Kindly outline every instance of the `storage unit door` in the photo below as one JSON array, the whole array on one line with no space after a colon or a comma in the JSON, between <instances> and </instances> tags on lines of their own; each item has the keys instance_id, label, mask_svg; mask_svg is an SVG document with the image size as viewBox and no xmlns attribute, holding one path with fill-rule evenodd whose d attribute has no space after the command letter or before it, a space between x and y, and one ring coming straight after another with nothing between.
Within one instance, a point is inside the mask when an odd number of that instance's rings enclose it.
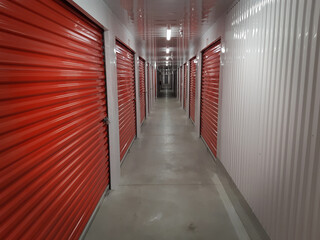
<instances>
[{"instance_id":1,"label":"storage unit door","mask_svg":"<svg viewBox=\"0 0 320 240\"><path fill-rule=\"evenodd\" d=\"M192 121L195 122L195 90L196 72L196 62L195 64L196 57L195 57L190 60L190 74L189 97L189 116Z\"/></svg>"},{"instance_id":2,"label":"storage unit door","mask_svg":"<svg viewBox=\"0 0 320 240\"><path fill-rule=\"evenodd\" d=\"M186 101L187 97L186 99L187 92L187 88L186 84L187 80L187 66L185 62L184 67L184 81L183 86L184 84L183 89L184 87L183 93L184 91L183 95L184 93L183 100L183 109L186 109Z\"/></svg>"},{"instance_id":3,"label":"storage unit door","mask_svg":"<svg viewBox=\"0 0 320 240\"><path fill-rule=\"evenodd\" d=\"M106 104L105 74L103 48L103 31L62 1L14 1L1 1L0 28L1 32L0 77L0 137L1 141L0 148L0 212L1 217L0 232L0 239L78 239L109 183L108 129L103 120L107 117Z\"/></svg>"},{"instance_id":4,"label":"storage unit door","mask_svg":"<svg viewBox=\"0 0 320 240\"><path fill-rule=\"evenodd\" d=\"M182 92L183 88L182 90L183 83L182 85L183 81L183 77L182 73L183 75L182 67L180 67L180 104L182 101L182 96L183 90Z\"/></svg>"},{"instance_id":5,"label":"storage unit door","mask_svg":"<svg viewBox=\"0 0 320 240\"><path fill-rule=\"evenodd\" d=\"M154 99L156 99L157 95L157 71L158 70L154 69L154 92L155 90L154 94L155 92Z\"/></svg>"},{"instance_id":6,"label":"storage unit door","mask_svg":"<svg viewBox=\"0 0 320 240\"><path fill-rule=\"evenodd\" d=\"M153 91L152 87L153 75L154 73L153 72L152 65L150 68L150 72L149 87L149 92L148 90L149 94L148 93L149 100L149 104L150 102L149 107L149 111L150 113L150 109L152 102L152 96L153 92L151 91Z\"/></svg>"},{"instance_id":7,"label":"storage unit door","mask_svg":"<svg viewBox=\"0 0 320 240\"><path fill-rule=\"evenodd\" d=\"M145 61L141 58L139 58L139 83L140 108L140 122L141 124L144 120L146 115L146 95L145 78Z\"/></svg>"},{"instance_id":8,"label":"storage unit door","mask_svg":"<svg viewBox=\"0 0 320 240\"><path fill-rule=\"evenodd\" d=\"M218 116L219 94L219 85L220 63L220 58L221 44L220 40L214 44L205 50L204 50L202 58L202 65L201 104L201 123L200 132L202 137L215 157L217 156L217 145L218 123Z\"/></svg>"},{"instance_id":9,"label":"storage unit door","mask_svg":"<svg viewBox=\"0 0 320 240\"><path fill-rule=\"evenodd\" d=\"M147 71L147 89L148 105L148 113L150 113L150 96L149 98L150 94L150 86L149 88L150 84L150 65L148 62Z\"/></svg>"},{"instance_id":10,"label":"storage unit door","mask_svg":"<svg viewBox=\"0 0 320 240\"><path fill-rule=\"evenodd\" d=\"M136 135L136 110L135 87L135 81L134 58L134 53L120 42L116 40L117 66L118 95L119 121L120 150L120 160L122 161L125 155L134 139Z\"/></svg>"},{"instance_id":11,"label":"storage unit door","mask_svg":"<svg viewBox=\"0 0 320 240\"><path fill-rule=\"evenodd\" d=\"M148 81L147 79L148 85L148 97L149 107L148 111L150 114L150 108L151 104L150 101L151 97L150 97L152 93L151 91L152 75L152 69L149 64L148 73Z\"/></svg>"}]
</instances>

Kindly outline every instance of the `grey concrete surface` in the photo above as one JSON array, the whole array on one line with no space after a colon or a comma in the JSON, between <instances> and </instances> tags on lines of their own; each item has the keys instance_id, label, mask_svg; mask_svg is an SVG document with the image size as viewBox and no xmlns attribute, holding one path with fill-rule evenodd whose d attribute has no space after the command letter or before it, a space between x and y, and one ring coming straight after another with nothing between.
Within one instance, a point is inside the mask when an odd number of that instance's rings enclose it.
<instances>
[{"instance_id":1,"label":"grey concrete surface","mask_svg":"<svg viewBox=\"0 0 320 240\"><path fill-rule=\"evenodd\" d=\"M235 209L235 213L241 220L250 239L268 239L260 225L247 205L230 181L222 166L214 162L210 154L201 140L196 134L193 125L179 105L175 98L162 98L157 100L155 107L150 116L144 123L142 127L142 136L135 141L121 168L121 183L117 190L111 191L104 201L86 235L85 240L109 239L113 240L140 239L179 239L183 240L192 239L205 239L230 240L243 239L237 232L221 196L217 190L216 183L212 180L214 175L218 176Z\"/></svg>"}]
</instances>

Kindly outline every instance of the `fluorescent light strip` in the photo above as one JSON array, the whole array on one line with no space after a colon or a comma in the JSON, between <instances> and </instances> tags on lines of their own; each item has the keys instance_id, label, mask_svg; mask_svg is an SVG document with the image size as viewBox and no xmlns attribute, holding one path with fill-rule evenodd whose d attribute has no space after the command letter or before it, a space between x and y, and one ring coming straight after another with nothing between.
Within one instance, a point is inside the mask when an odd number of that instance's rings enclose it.
<instances>
[{"instance_id":1,"label":"fluorescent light strip","mask_svg":"<svg viewBox=\"0 0 320 240\"><path fill-rule=\"evenodd\" d=\"M171 38L171 29L168 28L167 31L167 40L169 41Z\"/></svg>"}]
</instances>

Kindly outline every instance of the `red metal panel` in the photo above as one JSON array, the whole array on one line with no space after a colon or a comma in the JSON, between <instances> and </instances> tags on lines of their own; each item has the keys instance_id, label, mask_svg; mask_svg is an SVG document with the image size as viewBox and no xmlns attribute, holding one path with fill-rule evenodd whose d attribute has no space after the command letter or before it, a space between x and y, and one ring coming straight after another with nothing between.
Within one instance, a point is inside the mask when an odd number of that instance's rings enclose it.
<instances>
[{"instance_id":1,"label":"red metal panel","mask_svg":"<svg viewBox=\"0 0 320 240\"><path fill-rule=\"evenodd\" d=\"M150 75L149 84L149 94L150 92L149 96L150 106L152 103L152 82L153 76L154 72L153 74L153 69L152 65L150 65L151 77Z\"/></svg>"},{"instance_id":2,"label":"red metal panel","mask_svg":"<svg viewBox=\"0 0 320 240\"><path fill-rule=\"evenodd\" d=\"M148 113L150 113L150 91L151 93L150 84L150 65L148 62L147 67L147 82L146 80L147 84L147 89L148 105Z\"/></svg>"},{"instance_id":3,"label":"red metal panel","mask_svg":"<svg viewBox=\"0 0 320 240\"><path fill-rule=\"evenodd\" d=\"M1 140L0 151L0 222L0 239L78 239L109 182L109 165L107 128L102 120L107 116L106 105L105 72L103 50L103 31L73 9L60 1L20 1L1 1L0 10L1 49L0 60L0 136Z\"/></svg>"},{"instance_id":4,"label":"red metal panel","mask_svg":"<svg viewBox=\"0 0 320 240\"><path fill-rule=\"evenodd\" d=\"M154 84L155 94L154 96L156 99L157 95L157 71L155 67L154 72Z\"/></svg>"},{"instance_id":5,"label":"red metal panel","mask_svg":"<svg viewBox=\"0 0 320 240\"><path fill-rule=\"evenodd\" d=\"M202 137L207 144L214 156L217 156L217 146L218 124L218 116L219 94L219 83L220 65L220 61L221 41L219 40L207 49L203 51L202 60L201 99L201 123L200 132Z\"/></svg>"},{"instance_id":6,"label":"red metal panel","mask_svg":"<svg viewBox=\"0 0 320 240\"><path fill-rule=\"evenodd\" d=\"M117 65L118 97L119 117L119 125L120 147L120 160L122 161L125 155L134 139L136 135L136 114L135 83L134 55L134 53L119 41L117 39L116 43Z\"/></svg>"},{"instance_id":7,"label":"red metal panel","mask_svg":"<svg viewBox=\"0 0 320 240\"><path fill-rule=\"evenodd\" d=\"M139 60L139 80L140 84L139 84L140 102L140 122L141 124L144 120L146 115L146 95L145 78L145 60L140 57Z\"/></svg>"},{"instance_id":8,"label":"red metal panel","mask_svg":"<svg viewBox=\"0 0 320 240\"><path fill-rule=\"evenodd\" d=\"M180 104L182 101L182 91L183 89L182 88L183 84L182 83L183 79L182 74L183 74L182 67L181 65L180 70Z\"/></svg>"},{"instance_id":9,"label":"red metal panel","mask_svg":"<svg viewBox=\"0 0 320 240\"><path fill-rule=\"evenodd\" d=\"M153 73L152 65L149 64L149 70L148 68L149 73L148 78L148 99L149 103L148 108L149 106L148 111L150 114L150 110L152 98L152 92L153 94L152 89Z\"/></svg>"},{"instance_id":10,"label":"red metal panel","mask_svg":"<svg viewBox=\"0 0 320 240\"><path fill-rule=\"evenodd\" d=\"M186 101L187 89L186 85L187 79L187 66L185 62L184 67L184 75L183 82L184 80L183 85L184 85L183 88L183 94L184 92L183 101L183 109L186 109Z\"/></svg>"},{"instance_id":11,"label":"red metal panel","mask_svg":"<svg viewBox=\"0 0 320 240\"><path fill-rule=\"evenodd\" d=\"M196 57L195 57L190 60L190 78L189 83L190 81L189 90L189 116L192 121L195 122L195 91L196 73L196 62L195 64Z\"/></svg>"}]
</instances>

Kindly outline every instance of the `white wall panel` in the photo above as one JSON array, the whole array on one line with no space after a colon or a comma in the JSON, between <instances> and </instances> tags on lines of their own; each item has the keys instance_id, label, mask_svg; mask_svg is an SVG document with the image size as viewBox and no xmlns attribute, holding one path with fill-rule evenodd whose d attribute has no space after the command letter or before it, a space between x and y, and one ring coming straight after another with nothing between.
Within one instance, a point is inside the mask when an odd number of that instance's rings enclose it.
<instances>
[{"instance_id":1,"label":"white wall panel","mask_svg":"<svg viewBox=\"0 0 320 240\"><path fill-rule=\"evenodd\" d=\"M105 42L105 58L107 81L108 112L108 116L110 120L109 129L110 158L111 186L112 189L116 189L120 181L120 157L119 134L118 102L117 92L117 81L112 81L117 79L116 58L115 47L115 42L116 36L135 51L137 56L141 56L146 59L143 51L135 36L130 31L124 23L122 23L106 4L103 0L67 0L81 11L102 26L106 31L104 32ZM137 105L137 116L139 116L139 105ZM139 104L138 97L136 102ZM139 125L138 131L140 131L140 127ZM138 81L139 77L135 79Z\"/></svg>"},{"instance_id":2,"label":"white wall panel","mask_svg":"<svg viewBox=\"0 0 320 240\"><path fill-rule=\"evenodd\" d=\"M226 51L222 58L222 79L223 85L221 97L220 138L219 158L271 238L278 240L320 240L320 132L320 99L319 22L320 0L240 0L228 13L226 17L224 42Z\"/></svg>"}]
</instances>

